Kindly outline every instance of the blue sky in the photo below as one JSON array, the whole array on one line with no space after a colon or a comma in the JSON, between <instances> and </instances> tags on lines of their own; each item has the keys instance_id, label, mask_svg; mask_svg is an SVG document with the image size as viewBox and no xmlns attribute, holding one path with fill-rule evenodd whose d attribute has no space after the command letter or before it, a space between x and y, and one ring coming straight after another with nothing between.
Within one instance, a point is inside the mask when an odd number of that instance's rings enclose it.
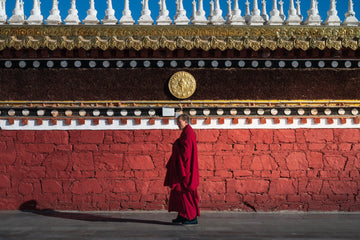
<instances>
[{"instance_id":1,"label":"blue sky","mask_svg":"<svg viewBox=\"0 0 360 240\"><path fill-rule=\"evenodd\" d=\"M133 18L137 21L141 13L141 0L130 0L130 6ZM89 0L76 0L79 13L80 20L83 20L87 14L86 12L89 8ZM95 0L95 6L98 12L97 16L100 20L103 19L107 7L106 0ZM62 19L65 19L68 14L68 11L71 5L71 0L58 0ZM348 7L348 0L337 0L337 6L338 14L341 20L343 20ZM330 5L330 0L319 0L319 9L323 22L326 18ZM52 6L52 0L41 0L41 10L45 20L48 16ZM115 14L119 20L121 17L124 4L124 0L113 0L113 7L116 13ZM158 0L149 0L150 8L152 12L152 16L155 21L157 17L159 9ZM305 20L307 16L307 10L309 9L311 0L301 0L301 10ZM176 0L166 0L171 19L175 15L176 3L175 5ZM12 14L15 4L15 0L7 0L6 4L8 19ZM28 17L33 6L33 0L24 0L25 6L25 15ZM189 19L192 14L192 0L184 0L184 6L187 11ZM356 16L360 21L360 0L353 0L354 4L354 9L357 14ZM220 0L220 4L223 11L223 15L226 15L227 7L226 0ZM243 16L245 12L245 0L239 0L239 4ZM204 6L207 16L209 13L209 4L210 0L204 0ZM287 15L289 4L289 0L282 0L285 2L284 7L285 14ZM267 0L268 15L272 7L272 0ZM253 0L249 0L251 4L250 8L252 10ZM261 8L261 0L258 0L259 7Z\"/></svg>"}]
</instances>

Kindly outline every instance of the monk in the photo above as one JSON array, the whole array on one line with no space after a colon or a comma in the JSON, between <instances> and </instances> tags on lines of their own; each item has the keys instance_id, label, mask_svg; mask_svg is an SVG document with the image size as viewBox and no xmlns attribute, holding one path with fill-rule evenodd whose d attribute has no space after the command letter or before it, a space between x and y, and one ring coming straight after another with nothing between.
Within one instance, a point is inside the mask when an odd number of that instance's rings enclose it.
<instances>
[{"instance_id":1,"label":"monk","mask_svg":"<svg viewBox=\"0 0 360 240\"><path fill-rule=\"evenodd\" d=\"M167 164L167 170L164 185L171 188L168 210L169 212L173 211L178 212L177 218L172 221L175 224L184 224L182 225L198 224L197 216L200 216L199 205L198 207L199 199L197 189L199 185L199 178L198 159L196 137L195 132L189 124L189 115L183 114L177 118L177 124L180 130L182 130L181 136L173 143L172 154Z\"/></svg>"}]
</instances>

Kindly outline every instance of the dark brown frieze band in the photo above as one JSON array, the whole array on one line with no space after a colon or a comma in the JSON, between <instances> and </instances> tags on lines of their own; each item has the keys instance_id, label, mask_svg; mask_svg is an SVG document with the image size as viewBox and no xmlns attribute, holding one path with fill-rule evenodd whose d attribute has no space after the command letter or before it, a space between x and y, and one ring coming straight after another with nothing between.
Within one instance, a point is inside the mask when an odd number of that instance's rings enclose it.
<instances>
[{"instance_id":1,"label":"dark brown frieze band","mask_svg":"<svg viewBox=\"0 0 360 240\"><path fill-rule=\"evenodd\" d=\"M197 86L194 94L188 100L276 100L280 99L287 100L305 100L309 99L316 100L327 99L340 100L344 99L355 100L360 99L359 91L360 87L360 68L348 69L315 68L309 69L280 69L264 68L260 69L240 68L199 68L195 69L173 68L150 68L146 69L118 68L84 69L80 68L54 69L2 69L0 71L0 101L26 100L31 101L87 101L110 100L127 101L140 100L167 101L176 100L171 94L168 88L168 83L172 75L180 71L187 71L195 77Z\"/></svg>"}]
</instances>

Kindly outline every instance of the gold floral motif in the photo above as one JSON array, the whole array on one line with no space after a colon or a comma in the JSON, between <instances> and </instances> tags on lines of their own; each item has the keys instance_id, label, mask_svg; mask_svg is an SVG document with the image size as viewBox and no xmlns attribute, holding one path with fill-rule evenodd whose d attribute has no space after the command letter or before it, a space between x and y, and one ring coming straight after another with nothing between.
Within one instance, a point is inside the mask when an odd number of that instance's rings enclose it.
<instances>
[{"instance_id":1,"label":"gold floral motif","mask_svg":"<svg viewBox=\"0 0 360 240\"><path fill-rule=\"evenodd\" d=\"M343 47L347 48L351 48L352 50L356 50L358 45L358 42L353 40L346 40L346 39L342 42L343 46Z\"/></svg>"},{"instance_id":2,"label":"gold floral motif","mask_svg":"<svg viewBox=\"0 0 360 240\"><path fill-rule=\"evenodd\" d=\"M294 43L295 44L295 48L301 49L305 51L308 49L309 49L309 45L310 45L308 41L300 40L301 39L296 39Z\"/></svg>"},{"instance_id":3,"label":"gold floral motif","mask_svg":"<svg viewBox=\"0 0 360 240\"><path fill-rule=\"evenodd\" d=\"M185 41L184 46L186 50L190 50L194 48L194 43L190 41Z\"/></svg>"},{"instance_id":4,"label":"gold floral motif","mask_svg":"<svg viewBox=\"0 0 360 240\"><path fill-rule=\"evenodd\" d=\"M196 89L196 81L194 77L189 73L184 71L180 71L180 72L175 73L170 79L168 86L170 91L173 96L179 99L185 99L191 97L194 93Z\"/></svg>"},{"instance_id":5,"label":"gold floral motif","mask_svg":"<svg viewBox=\"0 0 360 240\"><path fill-rule=\"evenodd\" d=\"M283 26L279 27L271 26L191 26L108 26L101 25L97 26L50 26L46 25L42 26L17 26L8 25L0 27L0 50L7 48L14 48L18 50L25 48L39 49L40 48L48 48L52 50L59 48L65 48L69 50L76 48L82 48L87 50L93 48L99 48L103 50L111 48L116 48L122 50L126 48L136 50L166 48L173 51L177 48L184 48L188 50L195 48L199 48L206 51L213 49L225 50L234 48L238 50L244 49L251 49L256 51L262 48L266 48L273 50L279 48L283 48L290 51L294 49L309 50L307 49L316 48L322 50L326 48L339 50L343 47L357 50L360 46L359 40L360 32L360 27L335 27L313 26Z\"/></svg>"}]
</instances>

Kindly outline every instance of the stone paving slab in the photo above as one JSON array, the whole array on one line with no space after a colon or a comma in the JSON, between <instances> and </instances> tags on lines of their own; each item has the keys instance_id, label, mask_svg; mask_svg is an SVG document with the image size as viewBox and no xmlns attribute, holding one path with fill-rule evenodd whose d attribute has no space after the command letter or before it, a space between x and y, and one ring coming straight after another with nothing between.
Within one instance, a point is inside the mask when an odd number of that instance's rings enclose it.
<instances>
[{"instance_id":1,"label":"stone paving slab","mask_svg":"<svg viewBox=\"0 0 360 240\"><path fill-rule=\"evenodd\" d=\"M274 213L252 213L230 212L202 212L198 226L180 226L170 224L172 218L176 218L176 214L163 211L157 211L145 212L141 211L127 212L67 212L45 211L1 211L0 216L0 240L41 240L45 239L60 240L84 239L89 240L136 239L156 240L175 239L181 240L196 239L232 239L236 240L259 239L271 240L302 239L326 240L341 239L360 240L360 213L304 213L296 212Z\"/></svg>"}]
</instances>

